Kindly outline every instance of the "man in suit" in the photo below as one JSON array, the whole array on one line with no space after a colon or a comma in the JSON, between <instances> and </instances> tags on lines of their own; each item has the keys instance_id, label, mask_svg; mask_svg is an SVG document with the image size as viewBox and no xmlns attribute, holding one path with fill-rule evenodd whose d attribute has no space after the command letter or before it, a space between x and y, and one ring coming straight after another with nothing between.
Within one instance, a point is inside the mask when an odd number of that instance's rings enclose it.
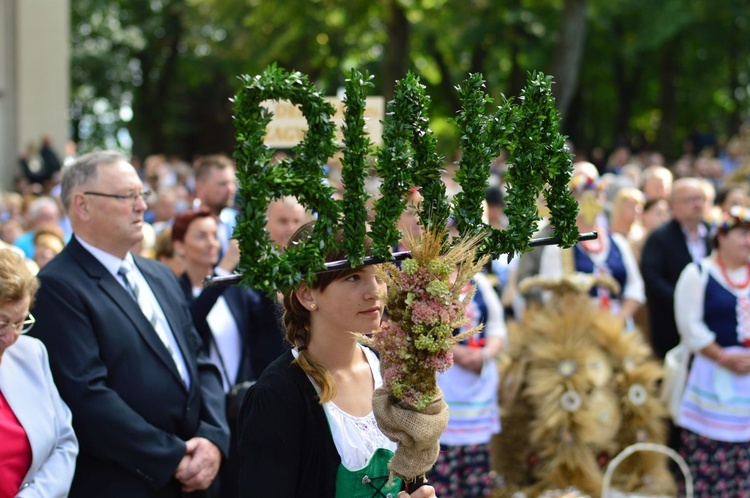
<instances>
[{"instance_id":1,"label":"man in suit","mask_svg":"<svg viewBox=\"0 0 750 498\"><path fill-rule=\"evenodd\" d=\"M80 442L80 452L70 497L177 497L190 492L206 490L211 484L228 449L229 433L224 414L224 395L219 373L200 350L201 344L176 277L167 267L130 253L130 249L140 241L145 207L142 181L122 154L104 151L86 154L64 169L61 196L75 234L66 248L40 272L41 286L34 311L37 321L33 333L47 345L51 368L61 394L73 413L74 426Z\"/></svg>"},{"instance_id":2,"label":"man in suit","mask_svg":"<svg viewBox=\"0 0 750 498\"><path fill-rule=\"evenodd\" d=\"M700 180L693 178L683 178L674 182L670 199L673 219L653 231L644 245L641 260L641 268L646 291L651 341L654 352L659 358L664 358L667 352L679 343L679 337L676 326L674 312L674 291L676 283L683 269L691 262L697 262L710 253L708 237L708 228L703 221L706 199Z\"/></svg>"},{"instance_id":3,"label":"man in suit","mask_svg":"<svg viewBox=\"0 0 750 498\"><path fill-rule=\"evenodd\" d=\"M210 155L199 158L194 164L195 176L195 196L194 209L201 207L211 211L218 223L218 236L221 246L220 255L227 253L229 241L232 237L236 221L237 212L233 207L237 190L236 181L236 171L235 166L231 159L223 155Z\"/></svg>"}]
</instances>

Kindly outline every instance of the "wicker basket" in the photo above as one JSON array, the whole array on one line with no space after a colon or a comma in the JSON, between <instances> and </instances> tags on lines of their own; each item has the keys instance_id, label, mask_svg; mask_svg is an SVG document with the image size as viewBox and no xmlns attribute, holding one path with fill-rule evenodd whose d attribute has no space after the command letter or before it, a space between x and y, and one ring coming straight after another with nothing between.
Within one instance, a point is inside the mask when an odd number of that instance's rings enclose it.
<instances>
[{"instance_id":1,"label":"wicker basket","mask_svg":"<svg viewBox=\"0 0 750 498\"><path fill-rule=\"evenodd\" d=\"M613 475L617 467L621 462L634 453L640 451L650 451L664 454L674 460L680 469L684 477L685 483L685 489L687 498L693 498L694 494L693 485L693 479L686 462L679 454L670 448L663 445L651 443L637 443L627 447L611 460L608 465L603 478L601 498L656 498L656 495L647 495L635 493L627 493L620 491L611 489L611 483Z\"/></svg>"}]
</instances>

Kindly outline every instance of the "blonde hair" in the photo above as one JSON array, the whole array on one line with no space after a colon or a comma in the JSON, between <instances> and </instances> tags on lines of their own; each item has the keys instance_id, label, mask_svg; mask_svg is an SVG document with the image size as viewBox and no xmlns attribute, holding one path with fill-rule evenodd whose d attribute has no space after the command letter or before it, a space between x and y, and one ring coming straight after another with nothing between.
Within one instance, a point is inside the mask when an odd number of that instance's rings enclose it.
<instances>
[{"instance_id":1,"label":"blonde hair","mask_svg":"<svg viewBox=\"0 0 750 498\"><path fill-rule=\"evenodd\" d=\"M616 195L613 203L612 212L612 216L615 217L619 215L619 211L625 207L627 201L631 201L641 205L641 206L645 205L645 198L642 192L638 189L630 187L624 187L619 190Z\"/></svg>"},{"instance_id":2,"label":"blonde hair","mask_svg":"<svg viewBox=\"0 0 750 498\"><path fill-rule=\"evenodd\" d=\"M644 169L642 177L644 185L646 181L652 178L658 178L662 180L666 186L671 186L673 182L674 178L673 173L667 168L661 165L651 165Z\"/></svg>"},{"instance_id":3,"label":"blonde hair","mask_svg":"<svg viewBox=\"0 0 750 498\"><path fill-rule=\"evenodd\" d=\"M155 255L156 237L156 233L152 225L148 223L144 222L142 226L142 231L143 237L141 243L141 249L140 254L145 257L152 259L154 259Z\"/></svg>"},{"instance_id":4,"label":"blonde hair","mask_svg":"<svg viewBox=\"0 0 750 498\"><path fill-rule=\"evenodd\" d=\"M171 259L174 255L174 249L171 236L172 227L167 227L156 235L154 249L154 259L160 261L163 259Z\"/></svg>"},{"instance_id":5,"label":"blonde hair","mask_svg":"<svg viewBox=\"0 0 750 498\"><path fill-rule=\"evenodd\" d=\"M39 285L37 278L29 269L26 264L25 259L14 251L9 249L0 249L0 303L12 303L23 300L27 296L31 298L31 305L33 305L34 298Z\"/></svg>"}]
</instances>

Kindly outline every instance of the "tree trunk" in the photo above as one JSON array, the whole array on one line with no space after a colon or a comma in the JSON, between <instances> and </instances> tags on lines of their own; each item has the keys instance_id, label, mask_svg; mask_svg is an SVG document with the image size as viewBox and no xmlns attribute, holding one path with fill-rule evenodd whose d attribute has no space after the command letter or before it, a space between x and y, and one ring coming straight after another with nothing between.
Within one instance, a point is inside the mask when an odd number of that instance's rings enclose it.
<instances>
[{"instance_id":1,"label":"tree trunk","mask_svg":"<svg viewBox=\"0 0 750 498\"><path fill-rule=\"evenodd\" d=\"M185 10L184 1L177 1L166 9L163 24L165 31L164 38L155 39L138 54L137 58L140 62L142 74L142 84L135 92L133 101L134 117L129 127L133 141L133 154L143 158L149 154L175 152L168 149L167 133L165 127L170 122L169 107L176 97L171 94L177 75L177 67L179 59L179 46L182 41Z\"/></svg>"},{"instance_id":2,"label":"tree trunk","mask_svg":"<svg viewBox=\"0 0 750 498\"><path fill-rule=\"evenodd\" d=\"M621 51L616 51L613 58L614 68L614 82L617 100L617 108L614 123L614 132L615 142L625 143L630 144L631 137L630 128L630 119L635 95L637 95L637 88L641 71L637 64L629 67ZM623 26L616 23L613 28L618 40L623 38L625 30Z\"/></svg>"},{"instance_id":3,"label":"tree trunk","mask_svg":"<svg viewBox=\"0 0 750 498\"><path fill-rule=\"evenodd\" d=\"M565 0L559 32L559 37L555 52L552 71L556 83L553 87L553 92L556 98L557 107L561 114L564 122L571 101L576 91L585 44L587 0Z\"/></svg>"},{"instance_id":4,"label":"tree trunk","mask_svg":"<svg viewBox=\"0 0 750 498\"><path fill-rule=\"evenodd\" d=\"M409 50L411 30L411 26L406 16L406 12L404 8L398 0L389 0L389 7L390 14L387 29L387 38L388 40L385 53L383 75L384 75L383 88L383 94L387 102L391 100L394 95L396 80L403 78L408 68Z\"/></svg>"},{"instance_id":5,"label":"tree trunk","mask_svg":"<svg viewBox=\"0 0 750 498\"><path fill-rule=\"evenodd\" d=\"M489 54L486 46L484 41L480 40L474 48L471 59L470 68L470 73L480 73L484 74L484 68L486 59Z\"/></svg>"},{"instance_id":6,"label":"tree trunk","mask_svg":"<svg viewBox=\"0 0 750 498\"><path fill-rule=\"evenodd\" d=\"M461 105L456 91L455 90L450 68L434 37L430 36L427 42L428 46L430 46L431 54L441 74L441 80L439 86L443 98L448 103L451 113L458 111Z\"/></svg>"},{"instance_id":7,"label":"tree trunk","mask_svg":"<svg viewBox=\"0 0 750 498\"><path fill-rule=\"evenodd\" d=\"M669 161L676 159L678 151L675 148L675 143L674 136L676 117L676 86L675 82L677 73L676 62L676 42L673 40L666 44L661 56L659 80L660 82L660 97L661 119L657 133L657 150L661 151Z\"/></svg>"},{"instance_id":8,"label":"tree trunk","mask_svg":"<svg viewBox=\"0 0 750 498\"><path fill-rule=\"evenodd\" d=\"M172 92L177 77L177 68L179 60L179 46L182 42L185 11L185 4L180 0L172 5L165 23L169 37L166 41L164 49L164 61L159 72L159 78L156 83L153 101L155 105L154 116L168 116L170 112L169 105L174 99ZM170 149L174 146L174 142L170 143L170 135L165 129L166 120L157 119L153 120L158 124L154 130L153 145L156 152L177 152Z\"/></svg>"},{"instance_id":9,"label":"tree trunk","mask_svg":"<svg viewBox=\"0 0 750 498\"><path fill-rule=\"evenodd\" d=\"M509 95L520 95L520 93L524 87L525 81L523 70L520 61L521 47L518 41L523 34L521 27L516 26L513 30L516 34L510 44L510 53L511 67L508 86L509 86Z\"/></svg>"},{"instance_id":10,"label":"tree trunk","mask_svg":"<svg viewBox=\"0 0 750 498\"><path fill-rule=\"evenodd\" d=\"M140 86L134 88L133 101L132 105L133 109L133 118L129 124L129 130L133 141L132 154L137 157L143 158L153 151L150 141L150 132L153 125L150 121L152 120L152 108L150 99L152 83L148 75L150 74L152 66L152 58L149 50L143 50L136 58L140 63L140 68L143 76Z\"/></svg>"},{"instance_id":11,"label":"tree trunk","mask_svg":"<svg viewBox=\"0 0 750 498\"><path fill-rule=\"evenodd\" d=\"M742 52L741 48L743 44L742 34L738 28L736 22L730 22L728 28L730 32L728 37L730 42L728 46L729 94L733 96L734 103L734 107L728 117L729 135L736 133L742 123L742 112L746 107L744 92L740 92L744 97L739 97L740 93L736 90L742 87L742 83L740 79L739 68L742 67Z\"/></svg>"},{"instance_id":12,"label":"tree trunk","mask_svg":"<svg viewBox=\"0 0 750 498\"><path fill-rule=\"evenodd\" d=\"M504 36L504 42L509 48L509 57L511 64L508 80L508 87L504 93L509 96L519 95L525 84L525 78L523 69L520 62L520 55L522 51L521 43L527 36L519 20L515 20L507 31L508 35ZM521 10L521 0L512 0L509 4L508 9L515 12Z\"/></svg>"},{"instance_id":13,"label":"tree trunk","mask_svg":"<svg viewBox=\"0 0 750 498\"><path fill-rule=\"evenodd\" d=\"M191 159L201 154L230 153L235 149L235 131L232 119L233 112L232 105L229 99L233 96L233 90L226 79L218 73L212 80L199 88L191 90L186 97L194 103L190 107L187 117L188 130L177 138L181 139L180 148L184 158Z\"/></svg>"},{"instance_id":14,"label":"tree trunk","mask_svg":"<svg viewBox=\"0 0 750 498\"><path fill-rule=\"evenodd\" d=\"M630 133L629 121L632 107L632 97L634 93L633 88L628 80L626 67L622 57L618 56L615 59L615 66L614 70L615 78L615 88L617 99L617 105L614 123L614 133L615 141L629 143Z\"/></svg>"}]
</instances>

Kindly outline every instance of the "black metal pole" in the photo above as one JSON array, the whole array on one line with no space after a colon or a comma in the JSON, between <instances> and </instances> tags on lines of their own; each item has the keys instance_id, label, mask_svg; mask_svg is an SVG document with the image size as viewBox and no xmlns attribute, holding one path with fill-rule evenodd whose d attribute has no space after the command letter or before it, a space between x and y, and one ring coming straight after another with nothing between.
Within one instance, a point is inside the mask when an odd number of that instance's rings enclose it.
<instances>
[{"instance_id":1,"label":"black metal pole","mask_svg":"<svg viewBox=\"0 0 750 498\"><path fill-rule=\"evenodd\" d=\"M224 286L233 285L239 283L242 278L241 273L227 276L208 276L204 281L204 286ZM372 256L364 258L363 265L378 264L393 261L401 261L411 257L411 251L394 252L391 259L386 261L381 258ZM315 273L322 273L330 271L335 271L352 268L348 260L340 260L326 263L325 268ZM544 237L530 240L529 245L535 247L560 244L560 239L557 237ZM598 237L597 231L584 233L579 235L579 241L592 240Z\"/></svg>"}]
</instances>

